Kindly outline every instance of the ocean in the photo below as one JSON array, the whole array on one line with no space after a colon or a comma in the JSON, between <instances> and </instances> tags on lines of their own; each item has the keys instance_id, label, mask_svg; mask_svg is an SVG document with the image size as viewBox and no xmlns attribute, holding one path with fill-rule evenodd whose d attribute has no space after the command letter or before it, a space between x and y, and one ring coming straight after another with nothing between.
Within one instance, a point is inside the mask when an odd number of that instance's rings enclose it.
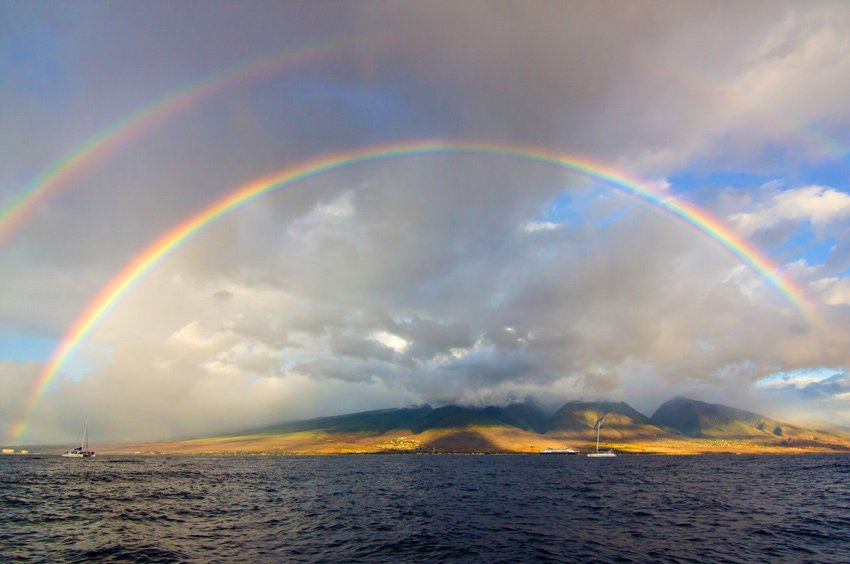
<instances>
[{"instance_id":1,"label":"ocean","mask_svg":"<svg viewBox=\"0 0 850 564\"><path fill-rule=\"evenodd\" d=\"M850 455L765 456L622 456L608 460L581 456L485 455L353 455L347 456L221 457L160 456L140 457L101 456L86 460L44 456L0 456L0 561L129 561L152 562L219 561L288 562L541 561L682 562L850 562Z\"/></svg>"}]
</instances>

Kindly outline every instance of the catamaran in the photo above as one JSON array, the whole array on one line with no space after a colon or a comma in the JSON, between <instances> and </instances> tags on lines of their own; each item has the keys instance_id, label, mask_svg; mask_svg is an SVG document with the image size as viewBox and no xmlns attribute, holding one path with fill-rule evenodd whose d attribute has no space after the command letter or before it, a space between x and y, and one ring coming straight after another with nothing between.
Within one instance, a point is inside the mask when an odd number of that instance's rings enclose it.
<instances>
[{"instance_id":1,"label":"catamaran","mask_svg":"<svg viewBox=\"0 0 850 564\"><path fill-rule=\"evenodd\" d=\"M62 457L71 458L87 458L95 456L95 452L89 449L87 433L87 418L86 421L81 442L81 446L68 451L61 455Z\"/></svg>"},{"instance_id":2,"label":"catamaran","mask_svg":"<svg viewBox=\"0 0 850 564\"><path fill-rule=\"evenodd\" d=\"M549 455L549 454L570 455L577 455L579 452L571 448L553 448L549 447L540 451L540 454L544 454Z\"/></svg>"},{"instance_id":3,"label":"catamaran","mask_svg":"<svg viewBox=\"0 0 850 564\"><path fill-rule=\"evenodd\" d=\"M616 457L616 454L608 450L600 451L599 446L601 425L602 421L607 413L599 417L596 424L597 428L597 437L596 452L586 455L589 457Z\"/></svg>"}]
</instances>

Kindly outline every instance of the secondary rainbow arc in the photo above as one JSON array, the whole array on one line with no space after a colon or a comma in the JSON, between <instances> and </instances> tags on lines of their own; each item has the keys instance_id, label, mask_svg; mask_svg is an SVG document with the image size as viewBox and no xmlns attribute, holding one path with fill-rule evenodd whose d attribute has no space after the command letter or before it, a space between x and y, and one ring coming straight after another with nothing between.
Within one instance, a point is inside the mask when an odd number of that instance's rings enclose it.
<instances>
[{"instance_id":1,"label":"secondary rainbow arc","mask_svg":"<svg viewBox=\"0 0 850 564\"><path fill-rule=\"evenodd\" d=\"M366 40L348 37L336 37L331 39L243 62L211 74L156 98L113 122L87 139L39 173L35 178L16 193L6 198L0 205L0 243L7 241L15 231L36 211L38 204L50 196L56 194L85 169L105 159L123 144L171 118L194 107L200 102L229 87L282 72L287 69L310 63L338 52L345 52L354 45L378 43L386 39L381 37Z\"/></svg>"},{"instance_id":2,"label":"secondary rainbow arc","mask_svg":"<svg viewBox=\"0 0 850 564\"><path fill-rule=\"evenodd\" d=\"M761 252L708 212L667 192L659 192L628 177L615 169L575 156L539 148L475 141L415 141L377 146L329 154L246 183L184 220L151 243L108 282L77 318L60 341L38 377L31 393L25 402L23 417L10 428L10 437L13 443L19 439L34 408L61 367L94 326L136 281L182 243L224 214L264 194L320 174L362 163L405 156L451 154L488 155L514 158L556 166L602 182L668 212L679 220L686 223L730 252L760 275L800 312L807 318L807 301L805 295L783 276L775 265Z\"/></svg>"}]
</instances>

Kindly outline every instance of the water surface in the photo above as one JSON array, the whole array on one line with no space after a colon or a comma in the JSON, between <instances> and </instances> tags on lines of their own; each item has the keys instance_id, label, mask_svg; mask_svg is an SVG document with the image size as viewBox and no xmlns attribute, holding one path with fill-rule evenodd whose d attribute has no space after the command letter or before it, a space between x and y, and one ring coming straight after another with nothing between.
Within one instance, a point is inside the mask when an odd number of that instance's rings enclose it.
<instances>
[{"instance_id":1,"label":"water surface","mask_svg":"<svg viewBox=\"0 0 850 564\"><path fill-rule=\"evenodd\" d=\"M563 561L850 561L850 455L777 456L620 457L615 459L547 456L368 455L311 457L103 457L88 460L18 456L0 456L0 560L21 559L48 561L119 560L157 561L228 560L277 561L412 561L445 560L517 562L533 559Z\"/></svg>"}]
</instances>

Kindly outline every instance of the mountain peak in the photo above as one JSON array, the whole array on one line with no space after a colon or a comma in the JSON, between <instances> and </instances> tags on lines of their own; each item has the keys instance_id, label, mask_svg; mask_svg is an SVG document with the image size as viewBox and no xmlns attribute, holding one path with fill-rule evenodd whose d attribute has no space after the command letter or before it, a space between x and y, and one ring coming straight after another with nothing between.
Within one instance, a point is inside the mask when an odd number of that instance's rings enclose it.
<instances>
[{"instance_id":1,"label":"mountain peak","mask_svg":"<svg viewBox=\"0 0 850 564\"><path fill-rule=\"evenodd\" d=\"M586 434L594 430L600 417L605 417L602 424L608 434L618 436L625 434L638 436L647 435L661 435L663 431L654 426L651 420L624 402L596 402L572 401L565 404L550 418L547 427L549 432L568 432L580 434Z\"/></svg>"},{"instance_id":2,"label":"mountain peak","mask_svg":"<svg viewBox=\"0 0 850 564\"><path fill-rule=\"evenodd\" d=\"M783 426L778 422L756 413L735 408L720 404L715 404L678 396L662 404L652 417L652 422L657 425L674 429L687 436L696 437L738 437L783 436Z\"/></svg>"}]
</instances>

